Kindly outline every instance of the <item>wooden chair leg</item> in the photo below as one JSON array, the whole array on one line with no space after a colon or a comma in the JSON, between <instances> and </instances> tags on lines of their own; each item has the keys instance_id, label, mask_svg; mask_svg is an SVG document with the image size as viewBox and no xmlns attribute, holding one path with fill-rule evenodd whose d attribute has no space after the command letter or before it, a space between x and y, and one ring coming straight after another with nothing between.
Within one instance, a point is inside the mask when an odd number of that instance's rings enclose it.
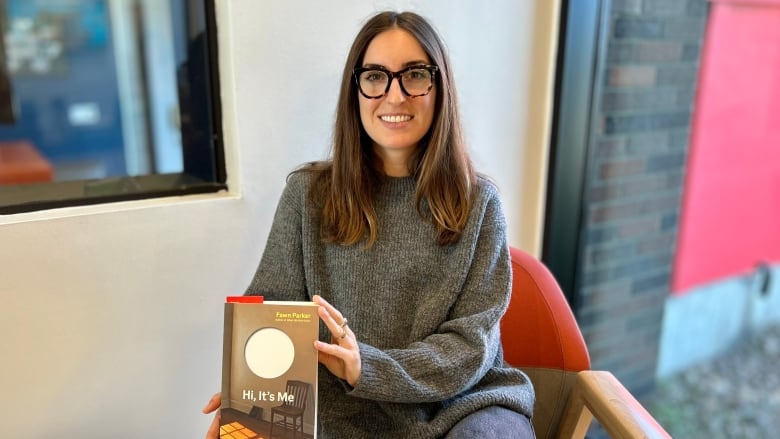
<instances>
[{"instance_id":1,"label":"wooden chair leg","mask_svg":"<svg viewBox=\"0 0 780 439\"><path fill-rule=\"evenodd\" d=\"M558 439L583 439L587 433L589 427L593 419L593 415L587 407L583 393L583 389L579 386L575 385L572 390L563 412L557 435Z\"/></svg>"}]
</instances>

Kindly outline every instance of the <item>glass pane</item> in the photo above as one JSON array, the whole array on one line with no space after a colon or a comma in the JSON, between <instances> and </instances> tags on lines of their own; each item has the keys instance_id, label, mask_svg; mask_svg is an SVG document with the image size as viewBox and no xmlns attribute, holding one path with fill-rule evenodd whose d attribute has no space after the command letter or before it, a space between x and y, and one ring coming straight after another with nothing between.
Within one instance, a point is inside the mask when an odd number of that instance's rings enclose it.
<instances>
[{"instance_id":1,"label":"glass pane","mask_svg":"<svg viewBox=\"0 0 780 439\"><path fill-rule=\"evenodd\" d=\"M101 196L160 191L160 181L174 182L176 189L192 184L225 182L219 168L221 151L214 139L218 124L212 123L214 111L210 91L215 89L208 42L215 38L213 28L207 31L208 3L200 1L174 0L1 0L4 63L10 89L10 116L0 126L0 206L19 199L20 190L8 187L48 182L49 197L93 197L95 187L100 187ZM67 196L51 185L67 183Z\"/></svg>"}]
</instances>

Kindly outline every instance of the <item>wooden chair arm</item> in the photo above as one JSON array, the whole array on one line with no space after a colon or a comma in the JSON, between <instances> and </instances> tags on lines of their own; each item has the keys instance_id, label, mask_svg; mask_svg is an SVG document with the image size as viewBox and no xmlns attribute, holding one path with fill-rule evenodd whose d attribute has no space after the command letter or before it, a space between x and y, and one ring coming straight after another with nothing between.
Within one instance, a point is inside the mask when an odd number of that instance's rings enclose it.
<instances>
[{"instance_id":1,"label":"wooden chair arm","mask_svg":"<svg viewBox=\"0 0 780 439\"><path fill-rule=\"evenodd\" d=\"M612 438L672 438L653 417L634 397L613 374L607 371L594 371L588 370L579 372L563 414L558 432L558 438L584 438L594 417Z\"/></svg>"}]
</instances>

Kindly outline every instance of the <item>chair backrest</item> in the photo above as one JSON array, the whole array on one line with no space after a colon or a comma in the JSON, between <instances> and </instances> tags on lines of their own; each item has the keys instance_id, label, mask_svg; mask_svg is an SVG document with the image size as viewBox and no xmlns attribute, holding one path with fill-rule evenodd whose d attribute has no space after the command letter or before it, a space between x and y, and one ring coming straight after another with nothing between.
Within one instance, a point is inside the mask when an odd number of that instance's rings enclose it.
<instances>
[{"instance_id":1,"label":"chair backrest","mask_svg":"<svg viewBox=\"0 0 780 439\"><path fill-rule=\"evenodd\" d=\"M529 375L536 391L536 404L534 409L533 424L539 438L554 437L577 372L590 369L590 361L586 345L570 307L559 285L552 274L542 262L522 250L512 247L510 251L512 271L512 290L509 306L501 322L502 342L505 360L512 366L520 368Z\"/></svg>"},{"instance_id":2,"label":"chair backrest","mask_svg":"<svg viewBox=\"0 0 780 439\"><path fill-rule=\"evenodd\" d=\"M293 395L292 402L287 402L283 405L291 406L305 410L308 392L310 384L302 381L292 380L288 380L286 387L287 395Z\"/></svg>"}]
</instances>

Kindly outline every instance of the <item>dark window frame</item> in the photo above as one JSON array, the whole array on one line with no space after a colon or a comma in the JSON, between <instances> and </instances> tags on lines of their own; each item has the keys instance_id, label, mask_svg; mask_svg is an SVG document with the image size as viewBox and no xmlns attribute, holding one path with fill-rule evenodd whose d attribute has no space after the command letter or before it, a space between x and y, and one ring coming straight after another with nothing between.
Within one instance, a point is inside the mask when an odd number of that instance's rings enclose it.
<instances>
[{"instance_id":1,"label":"dark window frame","mask_svg":"<svg viewBox=\"0 0 780 439\"><path fill-rule=\"evenodd\" d=\"M598 122L593 120L593 109L597 104L595 100L599 93L598 72L603 62L612 2L608 0L562 0L560 20L559 47L557 61L553 116L547 186L548 190L541 258L558 280L570 305L577 315L580 303L579 291L583 238L584 207L586 203L586 177L588 166L588 153L594 129Z\"/></svg>"},{"instance_id":2,"label":"dark window frame","mask_svg":"<svg viewBox=\"0 0 780 439\"><path fill-rule=\"evenodd\" d=\"M7 215L52 209L155 198L211 193L228 190L225 166L218 61L217 27L214 0L183 0L189 21L198 22L202 29L188 40L187 82L184 86L190 92L189 105L181 108L182 122L183 171L179 173L155 174L84 180L62 181L8 185L0 185L0 215ZM181 78L176 78L182 90Z\"/></svg>"}]
</instances>

